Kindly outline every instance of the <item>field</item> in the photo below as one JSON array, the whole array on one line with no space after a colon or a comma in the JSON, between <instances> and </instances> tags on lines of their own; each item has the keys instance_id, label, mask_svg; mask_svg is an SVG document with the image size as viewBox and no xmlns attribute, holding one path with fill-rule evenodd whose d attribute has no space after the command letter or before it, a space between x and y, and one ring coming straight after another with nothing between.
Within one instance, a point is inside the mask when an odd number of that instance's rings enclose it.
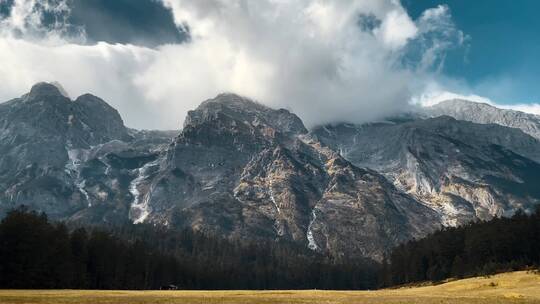
<instances>
[{"instance_id":1,"label":"field","mask_svg":"<svg viewBox=\"0 0 540 304\"><path fill-rule=\"evenodd\" d=\"M182 303L222 303L233 304L244 303L248 304L281 303L323 303L327 304L340 303L427 303L487 303L491 304L500 303L540 303L540 275L526 272L512 272L489 277L481 277L454 281L434 286L412 287L374 291L320 291L316 290L298 291L86 291L64 290L0 290L0 303L5 304L37 303L48 304L80 303L87 304L105 304Z\"/></svg>"}]
</instances>

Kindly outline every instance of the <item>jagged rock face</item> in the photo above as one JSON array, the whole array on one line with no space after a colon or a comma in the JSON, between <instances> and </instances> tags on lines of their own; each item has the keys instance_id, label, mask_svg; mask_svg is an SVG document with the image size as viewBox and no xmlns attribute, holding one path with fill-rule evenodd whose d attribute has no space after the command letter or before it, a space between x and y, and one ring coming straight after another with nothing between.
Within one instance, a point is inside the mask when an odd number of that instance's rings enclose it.
<instances>
[{"instance_id":1,"label":"jagged rock face","mask_svg":"<svg viewBox=\"0 0 540 304\"><path fill-rule=\"evenodd\" d=\"M524 132L540 140L540 116L512 110L500 109L490 105L482 103L478 103L465 100L454 99L445 101L430 107L424 108L427 114L434 117L443 115L447 115L459 120L469 121L481 124L497 124L508 127L520 129Z\"/></svg>"},{"instance_id":2,"label":"jagged rock face","mask_svg":"<svg viewBox=\"0 0 540 304\"><path fill-rule=\"evenodd\" d=\"M9 135L17 134L23 140L38 140L69 143L73 148L85 148L115 139L127 139L127 131L118 112L102 100L89 94L81 96L74 101L66 97L53 85L46 83L40 83L33 86L30 92L21 97L0 105L2 125L2 134Z\"/></svg>"},{"instance_id":3,"label":"jagged rock face","mask_svg":"<svg viewBox=\"0 0 540 304\"><path fill-rule=\"evenodd\" d=\"M195 110L189 112L184 124L184 129L195 128L202 124L211 122L211 121L234 124L238 122L245 123L253 127L266 128L274 129L285 135L290 135L308 133L302 122L296 115L284 109L275 110L264 106L246 98L233 94L221 94L215 98L204 102Z\"/></svg>"},{"instance_id":4,"label":"jagged rock face","mask_svg":"<svg viewBox=\"0 0 540 304\"><path fill-rule=\"evenodd\" d=\"M330 152L331 157L326 161L325 166L329 179L321 198L312 210L312 220L308 228L308 239L310 248L323 248L336 256L346 256L352 253L374 258L380 261L383 257L386 248L391 248L400 243L413 238L421 237L439 227L440 220L436 213L417 202L410 196L398 190L381 175L374 171L357 168L336 153ZM322 155L329 155L328 148L320 148L320 143L314 142L315 147L326 150Z\"/></svg>"},{"instance_id":5,"label":"jagged rock face","mask_svg":"<svg viewBox=\"0 0 540 304\"><path fill-rule=\"evenodd\" d=\"M128 149L126 142L133 141L138 137L129 135L118 112L98 97L86 94L73 101L63 95L56 86L46 83L40 83L33 86L29 93L0 105L0 214L17 205L24 204L46 213L53 218L66 218L83 212L94 203L101 202L109 204L113 201L120 204L121 199L113 199L123 195L118 181L114 179L99 180L93 177L100 172L111 171L106 159L111 151ZM109 206L105 210L115 210Z\"/></svg>"},{"instance_id":6,"label":"jagged rock face","mask_svg":"<svg viewBox=\"0 0 540 304\"><path fill-rule=\"evenodd\" d=\"M495 125L480 125L444 117L422 120L412 116L389 123L370 124L361 126L341 125L322 127L308 132L299 118L285 109L275 110L234 94L223 94L204 102L196 109L189 112L182 131L140 131L126 128L117 112L102 100L92 95L83 95L73 101L64 95L53 85L43 83L34 86L28 94L0 105L0 214L17 205L26 204L55 218L92 224L146 223L216 233L233 238L266 239L285 239L338 257L365 256L380 260L391 247L408 239L421 237L444 225L455 225L479 218L510 214L518 208L531 209L539 200L540 149L538 140L518 130Z\"/></svg>"},{"instance_id":7,"label":"jagged rock face","mask_svg":"<svg viewBox=\"0 0 540 304\"><path fill-rule=\"evenodd\" d=\"M318 128L313 131L313 135L327 145L339 151L347 159L358 166L367 167L382 173L399 189L411 195L441 216L443 225L455 226L476 219L486 220L496 216L510 215L518 209L533 210L540 199L540 191L536 190L540 176L540 165L532 159L538 159L540 144L538 140L518 130L495 125L480 125L444 117L401 123L382 123L357 126L344 124Z\"/></svg>"},{"instance_id":8,"label":"jagged rock face","mask_svg":"<svg viewBox=\"0 0 540 304\"><path fill-rule=\"evenodd\" d=\"M302 243L314 250L325 251L338 256L362 255L381 259L385 250L402 241L422 235L438 227L437 215L405 194L401 193L380 174L355 167L332 150L322 147L319 142L307 136L307 132L299 118L285 110L273 110L234 95L220 95L215 99L204 102L199 108L189 113L183 130L161 160L147 163L153 169L142 172L142 177L136 187L140 192L147 191L142 201L137 200L132 209L132 220L136 222L144 221L211 232L238 238L281 238Z\"/></svg>"}]
</instances>

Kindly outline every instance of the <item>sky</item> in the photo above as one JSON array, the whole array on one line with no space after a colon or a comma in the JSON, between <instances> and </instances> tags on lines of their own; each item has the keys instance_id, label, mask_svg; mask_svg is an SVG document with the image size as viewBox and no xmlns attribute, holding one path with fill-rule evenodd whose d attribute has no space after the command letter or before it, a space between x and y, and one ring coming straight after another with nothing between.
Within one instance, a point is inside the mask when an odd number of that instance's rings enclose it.
<instances>
[{"instance_id":1,"label":"sky","mask_svg":"<svg viewBox=\"0 0 540 304\"><path fill-rule=\"evenodd\" d=\"M453 21L468 37L467 47L451 52L447 55L444 68L441 73L457 83L446 83L448 89L468 94L474 94L488 98L494 102L509 105L522 103L527 104L540 102L540 76L538 72L540 68L540 19L536 16L540 8L540 2L535 0L504 1L492 0L477 0L473 1L461 0L446 1L434 0L425 0L419 1L405 0L401 2L412 18L416 18L427 8L439 5L447 5L451 12Z\"/></svg>"},{"instance_id":2,"label":"sky","mask_svg":"<svg viewBox=\"0 0 540 304\"><path fill-rule=\"evenodd\" d=\"M0 0L0 101L23 95L38 81L60 82L72 98L88 92L99 96L118 109L128 126L149 129L180 129L187 111L195 108L203 101L223 92L230 92L249 97L269 106L286 108L298 114L308 126L336 122L360 123L379 119L408 110L415 104L429 105L448 98L464 98L540 114L540 92L538 71L540 67L540 19L534 17L540 3L533 0L510 1L484 0L422 0L201 0Z\"/></svg>"}]
</instances>

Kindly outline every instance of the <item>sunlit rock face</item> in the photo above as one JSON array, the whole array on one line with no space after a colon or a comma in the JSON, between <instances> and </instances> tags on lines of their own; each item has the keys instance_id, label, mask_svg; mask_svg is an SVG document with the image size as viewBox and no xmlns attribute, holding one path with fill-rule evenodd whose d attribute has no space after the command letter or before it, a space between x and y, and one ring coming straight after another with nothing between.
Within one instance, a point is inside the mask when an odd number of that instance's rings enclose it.
<instances>
[{"instance_id":1,"label":"sunlit rock face","mask_svg":"<svg viewBox=\"0 0 540 304\"><path fill-rule=\"evenodd\" d=\"M507 216L512 214L518 209L533 211L540 198L540 191L537 186L540 179L540 166L537 161L540 148L540 142L520 130L492 124L485 125L456 120L447 116L428 119L421 119L404 122L389 122L361 125L341 124L314 129L313 133L320 141L338 151L347 159L357 166L368 167L381 173L391 181L396 187L439 214L444 226L454 226L478 219L486 220L496 216Z\"/></svg>"},{"instance_id":2,"label":"sunlit rock face","mask_svg":"<svg viewBox=\"0 0 540 304\"><path fill-rule=\"evenodd\" d=\"M241 238L281 238L298 242L312 249L340 256L362 255L381 259L385 249L405 240L422 235L439 226L438 215L406 194L399 191L381 175L376 172L356 167L339 155L310 136L298 117L285 110L274 110L234 95L222 95L205 102L197 109L189 113L183 130L163 158L163 165L151 188L163 198L155 197L149 203L150 214L146 220L162 224L169 224Z\"/></svg>"},{"instance_id":3,"label":"sunlit rock face","mask_svg":"<svg viewBox=\"0 0 540 304\"><path fill-rule=\"evenodd\" d=\"M411 116L406 119L362 125L339 124L307 130L299 117L285 109L272 109L234 94L223 94L204 102L188 114L182 131L140 131L126 128L116 110L97 97L87 94L71 100L54 85L43 83L35 85L28 94L0 105L0 213L22 204L47 213L53 218L99 225L114 225L147 223L164 227L187 228L239 239L287 240L316 251L339 257L368 257L381 260L390 248L408 239L421 237L443 226L454 226L474 220L512 214L517 209L533 210L539 199L540 166L537 162L540 151L538 140L516 129L495 125L476 124L445 117L422 119L425 115Z\"/></svg>"},{"instance_id":4,"label":"sunlit rock face","mask_svg":"<svg viewBox=\"0 0 540 304\"><path fill-rule=\"evenodd\" d=\"M500 109L485 103L480 103L459 99L451 99L424 109L427 115L435 116L447 115L459 120L463 120L483 124L496 124L519 129L535 138L540 139L540 116L513 110Z\"/></svg>"},{"instance_id":5,"label":"sunlit rock face","mask_svg":"<svg viewBox=\"0 0 540 304\"><path fill-rule=\"evenodd\" d=\"M43 212L54 218L64 218L78 217L90 207L101 212L98 218L93 216L84 219L91 221L119 221L121 217L113 216L109 218L110 213L126 213L124 203L129 196L122 186L129 181L131 173L120 167L115 161L118 156L113 152L129 150L132 142L147 150L139 138L139 133L126 128L118 112L98 97L87 94L71 100L55 85L47 83L38 83L31 88L30 92L19 98L0 104L0 209L2 213L18 205L25 205Z\"/></svg>"}]
</instances>

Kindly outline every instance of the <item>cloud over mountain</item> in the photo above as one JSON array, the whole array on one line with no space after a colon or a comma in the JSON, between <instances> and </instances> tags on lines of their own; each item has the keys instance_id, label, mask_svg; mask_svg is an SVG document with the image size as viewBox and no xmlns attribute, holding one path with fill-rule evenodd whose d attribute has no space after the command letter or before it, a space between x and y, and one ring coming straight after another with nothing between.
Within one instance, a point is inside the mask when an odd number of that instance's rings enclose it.
<instances>
[{"instance_id":1,"label":"cloud over mountain","mask_svg":"<svg viewBox=\"0 0 540 304\"><path fill-rule=\"evenodd\" d=\"M164 40L162 44L146 44L143 40L95 42L97 36L88 34L89 25L73 22L74 2L58 0L18 0L2 10L0 48L0 98L4 100L21 94L37 81L59 81L73 97L89 90L106 99L122 113L128 125L143 128L179 128L186 113L203 100L222 92L233 92L251 97L271 106L293 109L310 125L336 121L363 122L394 113L408 106L411 95L444 64L445 51L464 44L464 34L454 26L448 7L440 6L427 10L414 21L397 1L335 1L313 0L284 1L162 0L163 7L170 10L175 27L188 39ZM95 13L106 13L106 9L97 9Z\"/></svg>"}]
</instances>

